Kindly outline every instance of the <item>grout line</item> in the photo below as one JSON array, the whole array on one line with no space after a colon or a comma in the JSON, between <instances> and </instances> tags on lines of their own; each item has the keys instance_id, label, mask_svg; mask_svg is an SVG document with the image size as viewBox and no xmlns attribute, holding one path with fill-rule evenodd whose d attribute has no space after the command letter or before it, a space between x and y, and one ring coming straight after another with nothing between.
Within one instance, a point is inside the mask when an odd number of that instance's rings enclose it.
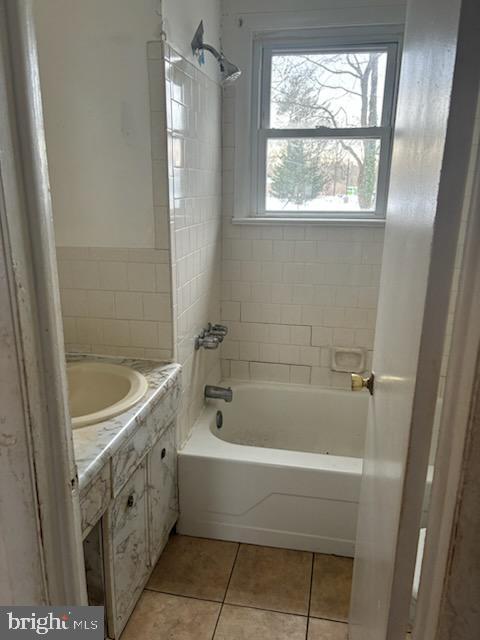
<instances>
[{"instance_id":1,"label":"grout line","mask_svg":"<svg viewBox=\"0 0 480 640\"><path fill-rule=\"evenodd\" d=\"M212 636L212 640L214 639L220 619L224 606L226 597L228 590L232 577L238 556L240 548L240 543L237 543L237 548L230 572L230 573L225 590L222 602L217 619L213 632Z\"/></svg>"},{"instance_id":2,"label":"grout line","mask_svg":"<svg viewBox=\"0 0 480 640\"><path fill-rule=\"evenodd\" d=\"M322 616L317 616L319 615L315 616L309 616L310 618L315 619L323 620L340 624L349 624L348 620L341 620L337 618L328 617Z\"/></svg>"},{"instance_id":3,"label":"grout line","mask_svg":"<svg viewBox=\"0 0 480 640\"><path fill-rule=\"evenodd\" d=\"M241 546L253 546L248 543L231 543L230 544L237 544L237 547L225 590L222 600L214 600L207 598L203 598L164 591L159 590L151 587L145 587L143 591L149 591L155 593L161 593L175 597L190 599L216 604L220 606L217 618L211 639L214 640L222 612L225 605L262 611L298 617L301 618L306 618L306 633L305 640L308 640L309 627L311 618L316 619L330 621L339 624L344 624L348 625L348 621L322 616L311 616L311 604L313 585L315 554L314 552L308 552L311 556L310 578L307 614L295 613L260 607L251 604L247 605L233 602L226 603L226 599L238 558Z\"/></svg>"},{"instance_id":4,"label":"grout line","mask_svg":"<svg viewBox=\"0 0 480 640\"><path fill-rule=\"evenodd\" d=\"M313 577L315 557L315 553L312 552L312 556L310 576L310 581L309 594L308 605L307 618L306 633L305 640L308 640L309 629L310 621L311 601L312 595L313 581Z\"/></svg>"},{"instance_id":5,"label":"grout line","mask_svg":"<svg viewBox=\"0 0 480 640\"><path fill-rule=\"evenodd\" d=\"M180 598L192 599L193 600L212 603L217 604L222 604L222 600L215 600L207 598L200 598L200 597L181 594L168 591L159 590L151 587L145 587L144 590L149 591L156 593L167 595Z\"/></svg>"},{"instance_id":6,"label":"grout line","mask_svg":"<svg viewBox=\"0 0 480 640\"><path fill-rule=\"evenodd\" d=\"M247 605L231 602L227 603L223 601L197 597L198 596L192 596L155 589L151 587L145 587L143 591L148 591L155 593L169 595L173 597L196 600L202 602L208 602L214 604L225 604L229 606L256 610L293 616L303 618L310 618L334 622L341 624L348 624L348 621L322 616L312 616L308 614L295 613L266 608L259 607L251 604Z\"/></svg>"},{"instance_id":7,"label":"grout line","mask_svg":"<svg viewBox=\"0 0 480 640\"><path fill-rule=\"evenodd\" d=\"M249 604L250 605L241 604L233 602L225 602L224 604L228 606L251 609L284 615L293 616L303 618L308 618L307 614L295 613L282 610L265 608L266 607L261 607Z\"/></svg>"},{"instance_id":8,"label":"grout line","mask_svg":"<svg viewBox=\"0 0 480 640\"><path fill-rule=\"evenodd\" d=\"M241 543L236 543L238 544L234 560L232 566L227 584L224 595L223 602L224 604L230 584L236 564L238 557L241 545Z\"/></svg>"},{"instance_id":9,"label":"grout line","mask_svg":"<svg viewBox=\"0 0 480 640\"><path fill-rule=\"evenodd\" d=\"M318 616L309 616L310 619L317 620L322 620L335 623L338 624L348 625L348 621L331 618L324 617Z\"/></svg>"},{"instance_id":10,"label":"grout line","mask_svg":"<svg viewBox=\"0 0 480 640\"><path fill-rule=\"evenodd\" d=\"M223 609L223 603L221 603L218 614L216 622L212 633L211 640L215 640L214 639L217 629L219 622Z\"/></svg>"}]
</instances>

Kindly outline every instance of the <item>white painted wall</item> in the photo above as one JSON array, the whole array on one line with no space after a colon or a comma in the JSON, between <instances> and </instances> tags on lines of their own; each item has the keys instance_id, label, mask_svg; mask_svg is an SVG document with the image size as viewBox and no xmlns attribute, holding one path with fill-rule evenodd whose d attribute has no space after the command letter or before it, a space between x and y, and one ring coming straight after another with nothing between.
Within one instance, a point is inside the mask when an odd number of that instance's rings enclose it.
<instances>
[{"instance_id":1,"label":"white painted wall","mask_svg":"<svg viewBox=\"0 0 480 640\"><path fill-rule=\"evenodd\" d=\"M48 154L57 245L64 246L131 247L154 247L154 224L146 43L160 36L160 0L43 0L35 3L36 19Z\"/></svg>"},{"instance_id":2,"label":"white painted wall","mask_svg":"<svg viewBox=\"0 0 480 640\"><path fill-rule=\"evenodd\" d=\"M164 29L169 43L188 60L198 67L198 63L191 53L191 41L199 23L203 19L205 31L204 38L205 42L219 49L220 45L220 25L221 13L220 0L163 0ZM206 53L205 58L206 65L202 69L213 79L218 81L219 75L218 65L210 54Z\"/></svg>"},{"instance_id":3,"label":"white painted wall","mask_svg":"<svg viewBox=\"0 0 480 640\"><path fill-rule=\"evenodd\" d=\"M111 0L43 0L35 4L47 142L57 245L72 247L107 247L150 248L155 246L155 227L152 192L152 177L146 45L149 40L159 39L163 25L169 42L188 59L198 65L191 52L190 43L201 18L205 26L205 41L218 48L220 39L220 0ZM219 77L218 65L208 53L203 69L213 80Z\"/></svg>"}]
</instances>

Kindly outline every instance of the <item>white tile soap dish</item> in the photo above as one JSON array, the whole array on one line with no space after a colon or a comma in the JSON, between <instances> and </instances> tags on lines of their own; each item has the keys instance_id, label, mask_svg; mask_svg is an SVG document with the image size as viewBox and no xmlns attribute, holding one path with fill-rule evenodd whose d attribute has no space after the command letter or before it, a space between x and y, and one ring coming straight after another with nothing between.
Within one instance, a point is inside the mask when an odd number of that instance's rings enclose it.
<instances>
[{"instance_id":1,"label":"white tile soap dish","mask_svg":"<svg viewBox=\"0 0 480 640\"><path fill-rule=\"evenodd\" d=\"M366 361L366 350L362 348L338 347L332 347L330 351L331 355L331 360L330 367L332 371L340 372L359 373L365 371Z\"/></svg>"}]
</instances>

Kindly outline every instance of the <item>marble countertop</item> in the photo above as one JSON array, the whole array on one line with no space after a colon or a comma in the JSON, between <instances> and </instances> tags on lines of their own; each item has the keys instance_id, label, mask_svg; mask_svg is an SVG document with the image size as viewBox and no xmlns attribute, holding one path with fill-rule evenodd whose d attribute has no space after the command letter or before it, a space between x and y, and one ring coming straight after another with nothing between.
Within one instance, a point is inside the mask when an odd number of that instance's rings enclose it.
<instances>
[{"instance_id":1,"label":"marble countertop","mask_svg":"<svg viewBox=\"0 0 480 640\"><path fill-rule=\"evenodd\" d=\"M142 373L148 381L148 390L145 396L133 407L124 413L102 422L73 430L73 443L80 490L84 489L97 475L108 461L120 447L139 426L168 392L180 383L181 365L174 363L165 363L153 361L86 355L68 355L68 362L75 362L83 360L92 360L124 365Z\"/></svg>"}]
</instances>

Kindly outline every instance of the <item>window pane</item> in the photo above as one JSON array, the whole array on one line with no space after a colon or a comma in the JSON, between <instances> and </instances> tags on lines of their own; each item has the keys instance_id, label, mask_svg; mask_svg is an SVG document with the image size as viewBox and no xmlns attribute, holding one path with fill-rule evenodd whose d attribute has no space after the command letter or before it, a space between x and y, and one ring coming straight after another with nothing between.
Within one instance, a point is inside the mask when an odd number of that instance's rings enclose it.
<instances>
[{"instance_id":1,"label":"window pane","mask_svg":"<svg viewBox=\"0 0 480 640\"><path fill-rule=\"evenodd\" d=\"M387 51L353 51L351 52L311 53L279 55L273 55L272 61L270 116L270 128L313 128L322 126L335 127L369 127L381 125L387 58Z\"/></svg>"},{"instance_id":2,"label":"window pane","mask_svg":"<svg viewBox=\"0 0 480 640\"><path fill-rule=\"evenodd\" d=\"M293 138L289 139L269 139L267 149L266 201L266 211L273 212L330 212L374 211L376 203L380 141L376 139L342 139L324 138L304 139Z\"/></svg>"}]
</instances>

